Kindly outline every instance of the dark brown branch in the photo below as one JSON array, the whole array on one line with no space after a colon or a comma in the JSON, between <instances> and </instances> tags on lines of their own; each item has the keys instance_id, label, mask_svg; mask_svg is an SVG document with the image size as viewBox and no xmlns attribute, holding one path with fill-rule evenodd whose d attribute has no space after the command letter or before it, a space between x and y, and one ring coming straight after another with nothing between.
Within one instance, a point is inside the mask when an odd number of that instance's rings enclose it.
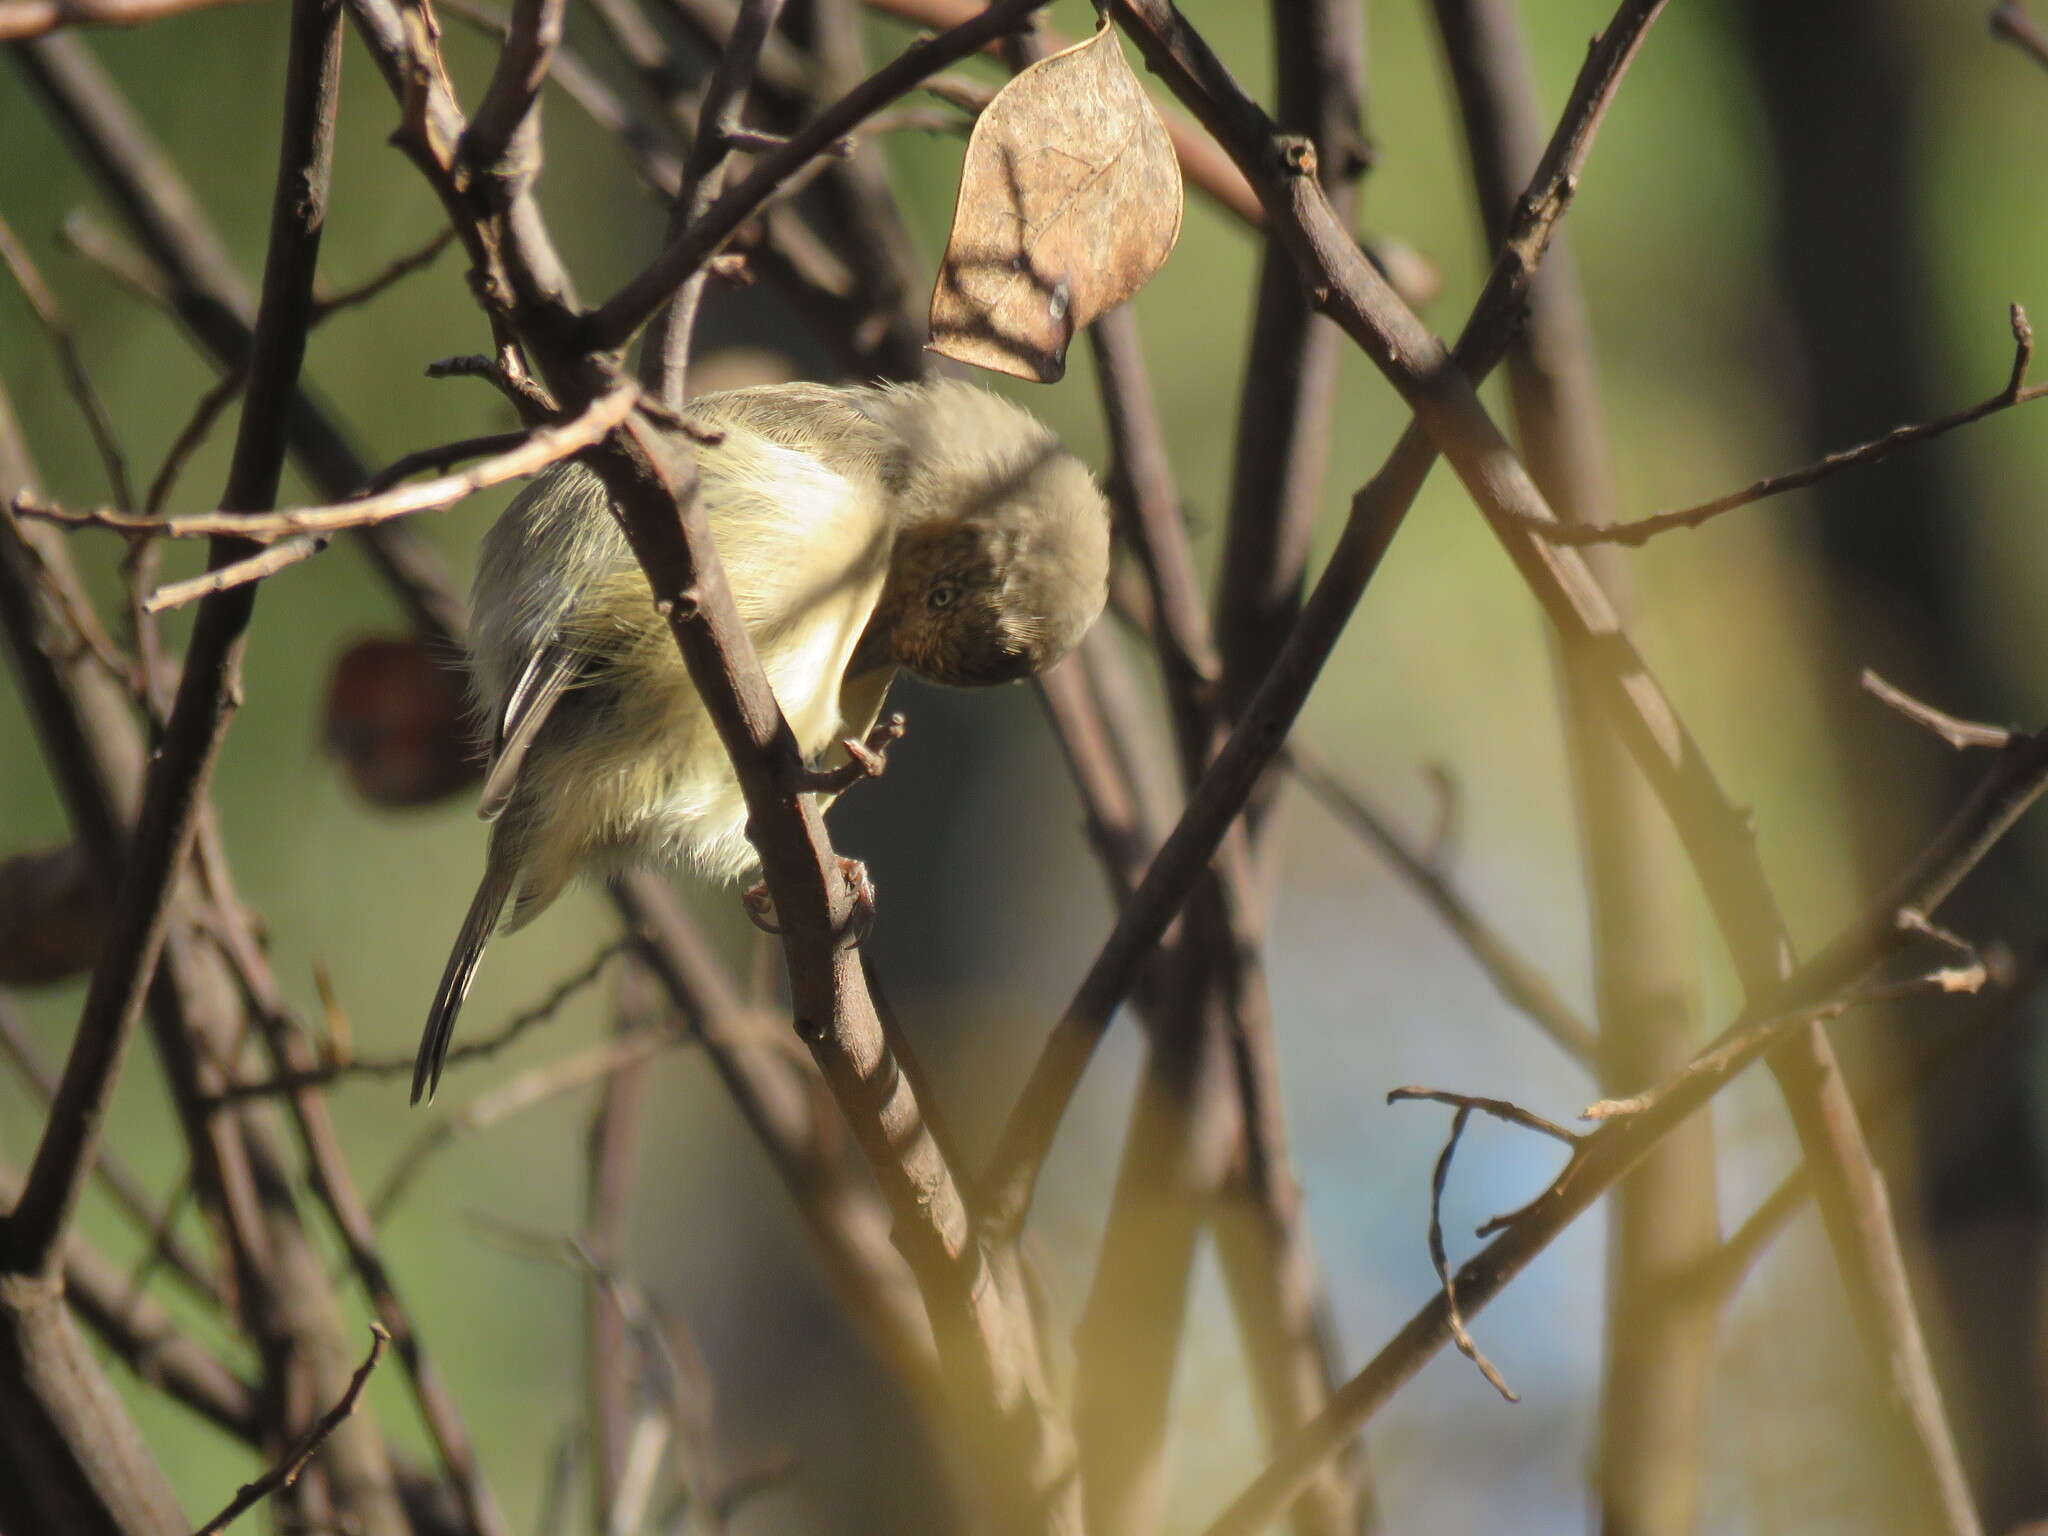
<instances>
[{"instance_id":1,"label":"dark brown branch","mask_svg":"<svg viewBox=\"0 0 2048 1536\"><path fill-rule=\"evenodd\" d=\"M1622 523L1575 524L1516 519L1554 543L1572 546L1609 545L1636 548L1669 531L1696 528L1724 514L1791 491L1806 488L1847 469L1879 462L1900 450L1923 443L2007 409L2048 396L2048 384L2025 386L2034 338L2023 307L2014 304L2009 311L2016 348L2009 384L2001 391L1974 406L1925 422L1900 426L1869 442L1833 452L1801 468L1762 479L1739 491L1703 503Z\"/></svg>"},{"instance_id":2,"label":"dark brown branch","mask_svg":"<svg viewBox=\"0 0 2048 1536\"><path fill-rule=\"evenodd\" d=\"M153 765L101 962L96 969L52 1113L6 1233L9 1267L22 1274L44 1273L53 1262L98 1137L125 1045L133 1032L163 942L173 881L189 845L208 777L232 710L242 635L251 607L244 591L220 595L202 607L161 751ZM252 354L250 390L223 503L247 511L273 504L284 457L283 415L295 387L310 316L312 279L325 212L339 63L339 13L303 0L294 13L294 53L287 86L286 133L273 209L271 243ZM232 542L216 545L215 564L230 556Z\"/></svg>"},{"instance_id":3,"label":"dark brown branch","mask_svg":"<svg viewBox=\"0 0 2048 1536\"><path fill-rule=\"evenodd\" d=\"M225 1508L196 1532L194 1536L214 1536L274 1492L293 1484L326 1439L353 1413L357 1401L391 1336L381 1327L373 1322L371 1348L340 1399L324 1413L290 1456L259 1478L243 1486Z\"/></svg>"},{"instance_id":4,"label":"dark brown branch","mask_svg":"<svg viewBox=\"0 0 2048 1536\"><path fill-rule=\"evenodd\" d=\"M538 101L563 33L566 0L516 0L494 73L464 136L460 153L480 174L523 188L539 173Z\"/></svg>"},{"instance_id":5,"label":"dark brown branch","mask_svg":"<svg viewBox=\"0 0 2048 1536\"><path fill-rule=\"evenodd\" d=\"M666 137L656 126L632 110L595 70L566 45L556 46L547 82L568 97L606 137L620 142L632 158L642 181L671 200L681 184L681 164L667 146ZM436 9L501 40L509 33L510 21L503 13L473 0L443 0Z\"/></svg>"}]
</instances>

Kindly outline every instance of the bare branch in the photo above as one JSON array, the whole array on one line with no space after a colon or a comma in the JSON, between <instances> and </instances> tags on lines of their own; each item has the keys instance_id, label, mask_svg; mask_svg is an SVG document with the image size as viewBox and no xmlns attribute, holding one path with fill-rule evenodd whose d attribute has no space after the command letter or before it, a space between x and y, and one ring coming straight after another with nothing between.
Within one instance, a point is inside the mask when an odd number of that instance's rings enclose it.
<instances>
[{"instance_id":1,"label":"bare branch","mask_svg":"<svg viewBox=\"0 0 2048 1536\"><path fill-rule=\"evenodd\" d=\"M1430 1257L1440 1283L1453 1342L1507 1403L1519 1402L1519 1398L1471 1336L1458 1306L1455 1280L1449 1268L1442 1226L1441 1203L1455 1151L1472 1112L1472 1105L1460 1104L1454 1114L1452 1128L1432 1172L1428 1245Z\"/></svg>"},{"instance_id":2,"label":"bare branch","mask_svg":"<svg viewBox=\"0 0 2048 1536\"><path fill-rule=\"evenodd\" d=\"M130 27L227 4L240 4L242 0L5 0L0 5L0 42L26 40L66 28L91 26Z\"/></svg>"},{"instance_id":3,"label":"bare branch","mask_svg":"<svg viewBox=\"0 0 2048 1536\"><path fill-rule=\"evenodd\" d=\"M502 1051L533 1028L550 1021L568 1001L595 982L606 966L632 942L621 938L601 948L586 965L557 984L541 1001L509 1018L497 1031L452 1047L446 1060L451 1067L461 1062L486 1059ZM230 1084L217 1097L216 1102L273 1096L357 1078L372 1079L407 1077L414 1070L415 1058L332 1058L313 1067L280 1075L262 1081Z\"/></svg>"},{"instance_id":4,"label":"bare branch","mask_svg":"<svg viewBox=\"0 0 2048 1536\"><path fill-rule=\"evenodd\" d=\"M255 583L323 552L330 541L326 534L289 539L269 546L258 553L224 565L192 578L163 586L150 593L141 604L143 612L153 616L220 592Z\"/></svg>"},{"instance_id":5,"label":"bare branch","mask_svg":"<svg viewBox=\"0 0 2048 1536\"><path fill-rule=\"evenodd\" d=\"M1407 1086L1390 1090L1386 1096L1387 1104L1412 1101L1424 1101L1442 1104L1464 1111L1477 1111L1558 1141L1576 1151L1584 1137L1509 1101L1416 1086Z\"/></svg>"},{"instance_id":6,"label":"bare branch","mask_svg":"<svg viewBox=\"0 0 2048 1536\"><path fill-rule=\"evenodd\" d=\"M597 399L590 407L567 421L523 434L519 446L458 473L337 504L250 515L227 511L160 518L108 509L81 511L65 509L24 491L10 504L17 515L39 518L71 527L99 527L132 534L155 534L176 538L235 538L254 543L267 543L303 534L329 534L445 507L492 486L535 473L595 445L628 416L638 398L638 389L628 383Z\"/></svg>"},{"instance_id":7,"label":"bare branch","mask_svg":"<svg viewBox=\"0 0 2048 1536\"><path fill-rule=\"evenodd\" d=\"M1877 439L1829 454L1801 468L1762 479L1743 489L1707 502L1618 524L1577 524L1518 517L1514 520L1553 543L1570 546L1609 545L1636 548L1669 531L1696 528L1726 513L1790 491L1806 488L1850 468L1876 463L1901 450L1931 440L2005 410L2048 396L2048 384L2024 386L2032 354L2033 335L2023 308L2015 303L2010 312L2016 347L2010 380L2004 389L1976 405L1930 421L1896 427Z\"/></svg>"},{"instance_id":8,"label":"bare branch","mask_svg":"<svg viewBox=\"0 0 2048 1536\"><path fill-rule=\"evenodd\" d=\"M1914 698L1884 679L1872 669L1865 669L1860 682L1865 690L1915 724L1929 731L1958 751L1976 748L1999 750L2012 744L2015 733L2007 728L1965 721Z\"/></svg>"},{"instance_id":9,"label":"bare branch","mask_svg":"<svg viewBox=\"0 0 2048 1536\"><path fill-rule=\"evenodd\" d=\"M323 1443L352 1412L390 1337L380 1324L371 1323L372 1342L369 1353L358 1368L343 1396L324 1414L288 1458L251 1483L244 1485L229 1504L196 1532L194 1536L214 1536L278 1489L291 1486Z\"/></svg>"},{"instance_id":10,"label":"bare branch","mask_svg":"<svg viewBox=\"0 0 2048 1536\"><path fill-rule=\"evenodd\" d=\"M321 324L336 314L369 304L407 277L429 266L455 239L453 228L442 228L416 249L394 258L383 269L353 286L336 292L316 295L313 324Z\"/></svg>"}]
</instances>

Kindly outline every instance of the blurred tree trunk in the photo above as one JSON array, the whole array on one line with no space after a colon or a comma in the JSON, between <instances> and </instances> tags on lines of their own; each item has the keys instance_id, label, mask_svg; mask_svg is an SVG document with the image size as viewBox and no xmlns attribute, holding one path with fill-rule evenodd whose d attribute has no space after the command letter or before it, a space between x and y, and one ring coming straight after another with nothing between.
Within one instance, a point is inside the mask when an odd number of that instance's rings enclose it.
<instances>
[{"instance_id":1,"label":"blurred tree trunk","mask_svg":"<svg viewBox=\"0 0 2048 1536\"><path fill-rule=\"evenodd\" d=\"M1744 0L1743 40L1758 83L1776 168L1776 264L1793 327L1784 347L1799 367L1768 371L1799 380L1789 400L1809 450L1838 447L1950 407L1929 385L1937 287L1911 232L1932 227L1917 179L1914 43L1899 1L1818 0L1798 7ZM2012 710L1994 639L1968 594L1955 447L1945 445L1825 482L1799 528L1814 539L1829 576L1833 609L1816 624L1831 703L1847 800L1855 809L1861 865L1871 883L1925 837L1979 769L1961 756L1926 749L1853 687L1865 665L1959 713L2003 720ZM1989 1531L2048 1510L2048 1433L2039 1386L2039 1293L2047 1200L2039 1171L2040 1147L2030 1127L2031 1043L2013 1031L1915 1094L1914 1167L1898 1171L1902 1209L1917 1201L1931 1285L1923 1288L1950 1402ZM1961 891L1950 921L1967 936L2031 942L2042 934L2043 879L2012 849ZM1928 1021L1907 1009L1894 1022L1909 1034ZM2048 150L2032 145L2041 173L2048 178Z\"/></svg>"}]
</instances>

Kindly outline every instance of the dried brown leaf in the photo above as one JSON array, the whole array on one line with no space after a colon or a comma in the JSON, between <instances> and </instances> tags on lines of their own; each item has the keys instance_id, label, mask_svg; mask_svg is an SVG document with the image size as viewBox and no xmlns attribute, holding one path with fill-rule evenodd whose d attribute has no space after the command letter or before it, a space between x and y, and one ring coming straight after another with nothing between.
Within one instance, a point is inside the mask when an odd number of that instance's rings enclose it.
<instances>
[{"instance_id":1,"label":"dried brown leaf","mask_svg":"<svg viewBox=\"0 0 2048 1536\"><path fill-rule=\"evenodd\" d=\"M1067 347L1078 328L1136 293L1172 252L1182 218L1180 167L1164 124L1106 25L1093 38L1033 65L1010 82L980 115L968 145L950 239L941 266L931 308L931 349L961 361L1044 383L1063 376Z\"/></svg>"}]
</instances>

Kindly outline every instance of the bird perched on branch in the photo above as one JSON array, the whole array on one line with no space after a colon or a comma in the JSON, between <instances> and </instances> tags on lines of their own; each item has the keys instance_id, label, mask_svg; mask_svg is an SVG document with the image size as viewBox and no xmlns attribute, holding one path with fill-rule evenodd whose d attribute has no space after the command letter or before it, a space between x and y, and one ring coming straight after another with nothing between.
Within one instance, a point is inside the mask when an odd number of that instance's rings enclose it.
<instances>
[{"instance_id":1,"label":"bird perched on branch","mask_svg":"<svg viewBox=\"0 0 2048 1536\"><path fill-rule=\"evenodd\" d=\"M784 383L695 399L688 416L719 437L698 449L699 494L739 611L807 762L870 732L897 667L952 687L1003 684L1042 672L1075 646L1105 604L1109 550L1108 508L1086 469L1026 410L972 385L944 383L850 388ZM500 926L516 930L552 902L579 871L647 861L688 867L712 881L735 881L754 867L742 790L596 475L572 461L547 472L513 502L486 536L474 585L470 675L492 755L479 813L494 822L486 867L429 1012L415 1068L413 1102L436 1088L456 1018L487 942Z\"/></svg>"}]
</instances>

